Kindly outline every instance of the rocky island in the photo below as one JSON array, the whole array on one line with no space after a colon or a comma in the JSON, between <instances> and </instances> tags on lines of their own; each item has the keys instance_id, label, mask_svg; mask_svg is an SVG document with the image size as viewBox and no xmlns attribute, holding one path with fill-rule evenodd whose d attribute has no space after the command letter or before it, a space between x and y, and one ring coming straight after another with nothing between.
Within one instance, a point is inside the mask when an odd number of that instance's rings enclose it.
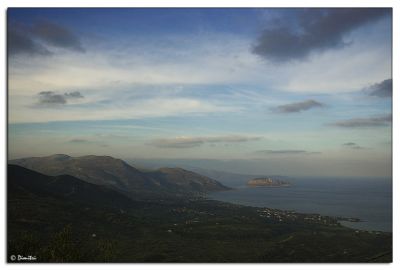
<instances>
[{"instance_id":1,"label":"rocky island","mask_svg":"<svg viewBox=\"0 0 400 270\"><path fill-rule=\"evenodd\" d=\"M269 177L264 177L262 178L256 178L252 179L247 182L247 185L253 187L259 186L278 187L285 187L290 186L290 183L285 181L274 179L273 179Z\"/></svg>"}]
</instances>

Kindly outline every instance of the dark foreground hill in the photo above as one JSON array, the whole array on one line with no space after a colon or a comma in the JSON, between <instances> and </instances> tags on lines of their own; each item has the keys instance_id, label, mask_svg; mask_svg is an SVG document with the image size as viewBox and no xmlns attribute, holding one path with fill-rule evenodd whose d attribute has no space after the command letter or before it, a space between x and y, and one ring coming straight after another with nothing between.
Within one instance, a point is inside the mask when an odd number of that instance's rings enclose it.
<instances>
[{"instance_id":1,"label":"dark foreground hill","mask_svg":"<svg viewBox=\"0 0 400 270\"><path fill-rule=\"evenodd\" d=\"M7 247L8 262L390 262L392 258L392 233L357 231L340 226L336 218L328 217L315 218L315 215L297 214L272 209L249 207L202 199L172 198L168 201L162 200L145 201L130 199L105 187L87 183L70 176L48 176L17 166L9 165L7 184ZM17 255L32 261L15 259Z\"/></svg>"},{"instance_id":2,"label":"dark foreground hill","mask_svg":"<svg viewBox=\"0 0 400 270\"><path fill-rule=\"evenodd\" d=\"M9 179L7 187L8 196L12 198L15 196L31 198L34 199L38 197L42 197L73 202L88 204L99 205L103 207L112 207L123 208L132 204L132 200L120 193L104 186L91 184L69 175L49 176L15 165L8 165L8 179Z\"/></svg>"},{"instance_id":3,"label":"dark foreground hill","mask_svg":"<svg viewBox=\"0 0 400 270\"><path fill-rule=\"evenodd\" d=\"M96 185L100 185L109 186L128 193L147 192L196 193L202 193L210 191L220 191L230 189L210 178L194 173L177 168L163 169L152 172L142 172L131 166L122 160L107 156L96 156L92 155L79 157L72 157L60 154L45 157L35 157L12 160L8 163L14 164L45 174L54 176L61 175L70 175Z\"/></svg>"}]
</instances>

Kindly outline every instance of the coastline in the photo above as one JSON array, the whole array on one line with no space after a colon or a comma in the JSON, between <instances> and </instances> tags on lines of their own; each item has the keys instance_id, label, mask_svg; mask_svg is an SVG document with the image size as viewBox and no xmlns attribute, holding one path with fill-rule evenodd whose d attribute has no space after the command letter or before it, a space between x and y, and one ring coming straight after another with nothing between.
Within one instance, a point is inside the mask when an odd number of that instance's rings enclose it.
<instances>
[{"instance_id":1,"label":"coastline","mask_svg":"<svg viewBox=\"0 0 400 270\"><path fill-rule=\"evenodd\" d=\"M360 231L392 233L393 224L390 216L391 210L390 206L391 202L390 197L384 198L384 203L380 203L372 202L373 207L364 206L360 206L363 202L354 198L355 202L348 202L348 199L342 200L338 200L334 197L327 199L325 193L329 191L321 192L313 191L306 193L301 192L306 189L295 184L296 189L284 187L281 189L263 186L251 187L247 186L237 187L233 190L222 193L214 192L207 194L207 198L209 199L247 206L276 209L284 211L293 211L306 214L314 213L318 213L322 216L328 216L336 218L343 227L349 228ZM339 194L341 196L347 196L352 199L353 195L348 193L348 189L342 189L345 195ZM316 193L317 197L310 197L309 193ZM390 207L383 207L387 204Z\"/></svg>"}]
</instances>

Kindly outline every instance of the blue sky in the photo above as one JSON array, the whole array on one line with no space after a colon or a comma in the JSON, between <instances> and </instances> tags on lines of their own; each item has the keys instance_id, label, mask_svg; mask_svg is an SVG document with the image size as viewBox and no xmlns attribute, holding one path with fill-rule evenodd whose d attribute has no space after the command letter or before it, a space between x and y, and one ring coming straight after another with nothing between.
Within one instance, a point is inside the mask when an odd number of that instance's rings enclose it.
<instances>
[{"instance_id":1,"label":"blue sky","mask_svg":"<svg viewBox=\"0 0 400 270\"><path fill-rule=\"evenodd\" d=\"M157 159L224 160L244 165L235 167L236 172L320 176L391 176L391 110L392 105L391 60L391 9L8 9L9 87L9 158L65 153L75 156L90 154L109 155L130 160Z\"/></svg>"}]
</instances>

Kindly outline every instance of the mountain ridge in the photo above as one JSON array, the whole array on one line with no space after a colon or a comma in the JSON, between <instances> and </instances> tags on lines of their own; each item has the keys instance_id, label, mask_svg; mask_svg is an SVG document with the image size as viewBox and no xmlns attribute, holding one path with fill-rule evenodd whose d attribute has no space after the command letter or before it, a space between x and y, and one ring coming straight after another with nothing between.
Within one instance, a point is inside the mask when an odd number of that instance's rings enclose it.
<instances>
[{"instance_id":1,"label":"mountain ridge","mask_svg":"<svg viewBox=\"0 0 400 270\"><path fill-rule=\"evenodd\" d=\"M38 172L49 176L66 175L70 175L92 184L112 187L124 192L130 192L143 190L146 191L175 192L182 192L203 193L211 191L221 191L230 189L217 181L208 177L186 170L179 168L161 168L157 170L144 172L137 169L121 159L117 159L110 156L103 156L89 155L77 157L73 157L63 154L56 154L43 157L33 157L10 160L8 164L15 164Z\"/></svg>"}]
</instances>

